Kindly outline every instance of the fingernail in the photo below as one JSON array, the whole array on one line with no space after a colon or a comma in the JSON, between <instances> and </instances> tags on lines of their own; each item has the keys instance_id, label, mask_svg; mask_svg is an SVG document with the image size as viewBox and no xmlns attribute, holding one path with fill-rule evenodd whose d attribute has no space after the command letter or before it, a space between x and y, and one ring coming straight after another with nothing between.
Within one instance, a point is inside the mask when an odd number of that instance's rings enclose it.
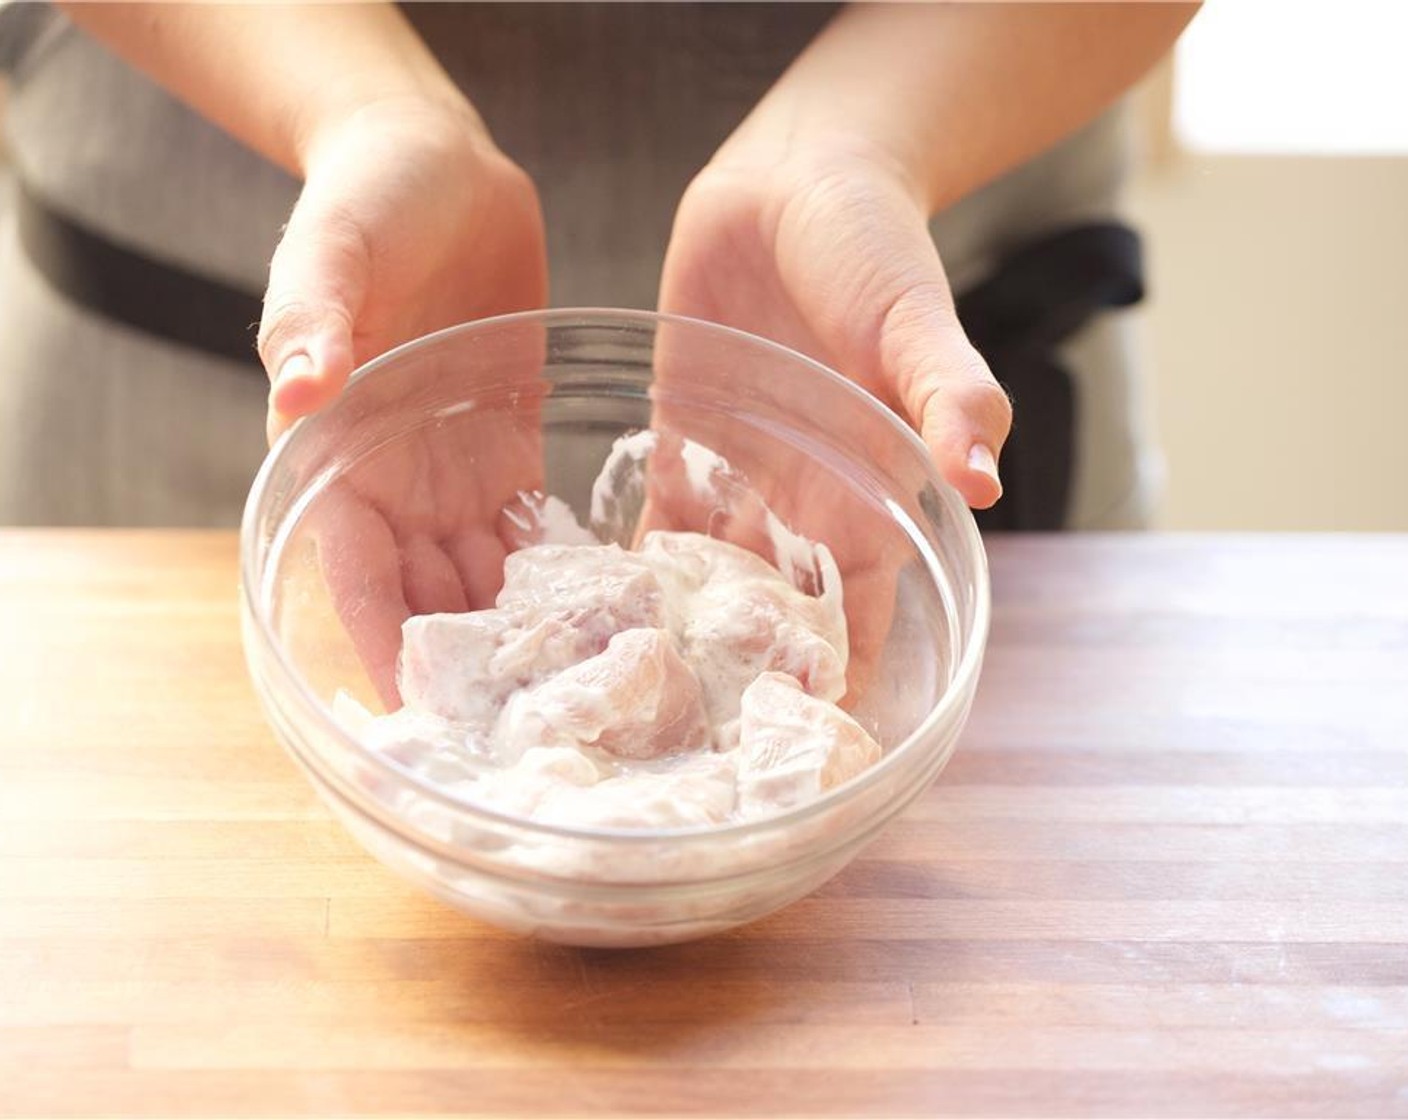
<instances>
[{"instance_id":1,"label":"fingernail","mask_svg":"<svg viewBox=\"0 0 1408 1120\"><path fill-rule=\"evenodd\" d=\"M275 384L280 385L302 379L312 379L314 372L313 364L308 354L304 352L298 352L287 358L280 367L275 378Z\"/></svg>"},{"instance_id":2,"label":"fingernail","mask_svg":"<svg viewBox=\"0 0 1408 1120\"><path fill-rule=\"evenodd\" d=\"M996 460L990 448L983 443L975 443L970 449L967 461L969 468L990 477L1001 489L1001 482L998 474Z\"/></svg>"}]
</instances>

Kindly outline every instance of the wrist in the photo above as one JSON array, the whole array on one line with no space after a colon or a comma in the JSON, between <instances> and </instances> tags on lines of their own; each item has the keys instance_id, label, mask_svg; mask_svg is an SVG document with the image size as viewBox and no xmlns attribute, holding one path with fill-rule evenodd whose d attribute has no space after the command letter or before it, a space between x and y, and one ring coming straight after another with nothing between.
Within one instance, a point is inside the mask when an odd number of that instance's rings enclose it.
<instances>
[{"instance_id":1,"label":"wrist","mask_svg":"<svg viewBox=\"0 0 1408 1120\"><path fill-rule=\"evenodd\" d=\"M442 91L413 91L376 94L321 107L293 127L292 144L298 170L306 179L329 154L350 139L391 130L400 135L443 146L448 150L469 149L482 156L498 151L481 117L457 89Z\"/></svg>"},{"instance_id":2,"label":"wrist","mask_svg":"<svg viewBox=\"0 0 1408 1120\"><path fill-rule=\"evenodd\" d=\"M840 126L809 127L803 122L791 121L784 127L773 127L771 122L749 119L720 147L706 170L772 180L787 189L801 189L818 180L841 177L883 184L911 199L917 208L926 211L931 189L923 177L924 168L884 141Z\"/></svg>"}]
</instances>

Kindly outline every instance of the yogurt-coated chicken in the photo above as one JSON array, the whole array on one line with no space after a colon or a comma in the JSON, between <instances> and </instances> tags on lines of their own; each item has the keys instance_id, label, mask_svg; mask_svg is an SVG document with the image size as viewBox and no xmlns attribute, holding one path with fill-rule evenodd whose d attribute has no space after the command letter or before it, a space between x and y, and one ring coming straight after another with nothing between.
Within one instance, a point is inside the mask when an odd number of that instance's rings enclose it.
<instances>
[{"instance_id":1,"label":"yogurt-coated chicken","mask_svg":"<svg viewBox=\"0 0 1408 1120\"><path fill-rule=\"evenodd\" d=\"M344 702L339 718L366 743L454 792L526 818L587 827L674 828L757 818L794 808L858 774L880 757L879 746L836 705L846 688L847 637L839 584L814 597L795 587L766 560L735 545L698 534L654 532L633 553L614 545L538 544L510 554L494 609L413 617L404 624L399 680L404 709L375 719Z\"/></svg>"}]
</instances>

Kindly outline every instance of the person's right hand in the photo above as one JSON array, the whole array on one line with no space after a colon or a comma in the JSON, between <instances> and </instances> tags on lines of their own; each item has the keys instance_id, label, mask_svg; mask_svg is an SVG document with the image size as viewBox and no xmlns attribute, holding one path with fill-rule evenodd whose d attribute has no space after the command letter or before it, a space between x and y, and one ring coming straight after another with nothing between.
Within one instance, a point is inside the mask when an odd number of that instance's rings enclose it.
<instances>
[{"instance_id":1,"label":"person's right hand","mask_svg":"<svg viewBox=\"0 0 1408 1120\"><path fill-rule=\"evenodd\" d=\"M543 226L536 190L529 177L497 148L470 107L447 100L398 96L364 105L324 128L307 144L306 183L273 258L258 341L259 354L271 379L269 433L271 440L295 419L318 409L336 396L355 367L402 342L463 321L542 306L546 298L546 265Z\"/></svg>"}]
</instances>

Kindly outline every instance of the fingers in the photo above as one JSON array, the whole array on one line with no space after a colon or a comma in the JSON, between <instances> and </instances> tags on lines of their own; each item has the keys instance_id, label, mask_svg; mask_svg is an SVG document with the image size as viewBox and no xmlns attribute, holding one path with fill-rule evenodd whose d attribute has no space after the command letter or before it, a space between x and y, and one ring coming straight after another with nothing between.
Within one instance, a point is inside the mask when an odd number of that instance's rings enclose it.
<instances>
[{"instance_id":1,"label":"fingers","mask_svg":"<svg viewBox=\"0 0 1408 1120\"><path fill-rule=\"evenodd\" d=\"M448 543L450 557L458 573L468 609L477 610L491 608L503 583L504 560L509 552L491 527L481 527L465 533Z\"/></svg>"},{"instance_id":2,"label":"fingers","mask_svg":"<svg viewBox=\"0 0 1408 1120\"><path fill-rule=\"evenodd\" d=\"M405 595L401 553L393 533L385 518L344 484L329 491L315 515L314 529L320 566L335 609L388 711L395 710L400 703L396 682L397 663L401 646L401 626L412 612Z\"/></svg>"},{"instance_id":3,"label":"fingers","mask_svg":"<svg viewBox=\"0 0 1408 1120\"><path fill-rule=\"evenodd\" d=\"M324 208L305 192L273 257L258 341L258 352L271 379L269 433L271 441L294 420L320 408L336 396L354 368L353 325L366 295L371 262L366 244L354 225L321 212Z\"/></svg>"},{"instance_id":4,"label":"fingers","mask_svg":"<svg viewBox=\"0 0 1408 1120\"><path fill-rule=\"evenodd\" d=\"M451 612L458 613L469 610L465 589L455 564L447 553L446 546L425 536L418 536L406 541L402 546L400 560L406 605L411 615Z\"/></svg>"}]
</instances>

